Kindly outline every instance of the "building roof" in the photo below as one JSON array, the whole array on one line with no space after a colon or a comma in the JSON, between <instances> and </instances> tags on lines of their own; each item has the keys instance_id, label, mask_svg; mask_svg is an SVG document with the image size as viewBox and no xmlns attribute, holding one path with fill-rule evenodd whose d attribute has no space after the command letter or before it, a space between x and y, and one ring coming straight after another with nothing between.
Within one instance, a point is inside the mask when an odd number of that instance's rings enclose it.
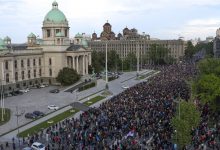
<instances>
[{"instance_id":1,"label":"building roof","mask_svg":"<svg viewBox=\"0 0 220 150\"><path fill-rule=\"evenodd\" d=\"M67 22L67 20L63 12L58 9L58 4L55 0L52 4L52 10L49 11L46 15L44 19L44 21L48 22L52 22L57 23Z\"/></svg>"},{"instance_id":2,"label":"building roof","mask_svg":"<svg viewBox=\"0 0 220 150\"><path fill-rule=\"evenodd\" d=\"M36 38L36 35L31 32L28 36L28 38Z\"/></svg>"},{"instance_id":3,"label":"building roof","mask_svg":"<svg viewBox=\"0 0 220 150\"><path fill-rule=\"evenodd\" d=\"M70 51L77 51L81 48L85 49L87 48L82 45L79 45L71 44L70 47L69 47L65 50Z\"/></svg>"}]
</instances>

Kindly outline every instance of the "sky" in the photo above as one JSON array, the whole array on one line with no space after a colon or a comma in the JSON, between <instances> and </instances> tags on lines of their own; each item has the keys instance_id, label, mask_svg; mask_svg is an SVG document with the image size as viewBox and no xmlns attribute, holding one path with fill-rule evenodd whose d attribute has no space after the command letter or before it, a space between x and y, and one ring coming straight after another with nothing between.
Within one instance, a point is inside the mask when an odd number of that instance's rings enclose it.
<instances>
[{"instance_id":1,"label":"sky","mask_svg":"<svg viewBox=\"0 0 220 150\"><path fill-rule=\"evenodd\" d=\"M104 27L102 27L107 20L112 25L112 29L116 35L123 30L126 26L130 29L135 27L140 34L144 32L154 38L165 39L177 39L181 36L185 38L185 40L194 39L199 37L204 40L208 36L215 36L216 31L220 26L220 0L56 0L58 2L59 8L65 15L69 22L70 30L70 37L74 37L75 34L80 33L92 34L95 31L99 36ZM12 39L12 43L19 43L26 42L28 34L32 32L42 38L42 33L41 29L44 17L52 8L52 3L54 0L0 0L0 38L8 36Z\"/></svg>"}]
</instances>

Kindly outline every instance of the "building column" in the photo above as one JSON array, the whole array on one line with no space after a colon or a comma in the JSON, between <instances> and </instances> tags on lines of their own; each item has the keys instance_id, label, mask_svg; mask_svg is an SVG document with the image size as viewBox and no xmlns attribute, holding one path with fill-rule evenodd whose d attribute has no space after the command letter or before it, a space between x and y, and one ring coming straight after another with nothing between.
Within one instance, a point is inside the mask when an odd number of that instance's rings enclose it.
<instances>
[{"instance_id":1,"label":"building column","mask_svg":"<svg viewBox=\"0 0 220 150\"><path fill-rule=\"evenodd\" d=\"M75 56L73 56L72 63L72 68L75 69Z\"/></svg>"},{"instance_id":2,"label":"building column","mask_svg":"<svg viewBox=\"0 0 220 150\"><path fill-rule=\"evenodd\" d=\"M76 70L79 75L79 56L76 56Z\"/></svg>"},{"instance_id":3,"label":"building column","mask_svg":"<svg viewBox=\"0 0 220 150\"><path fill-rule=\"evenodd\" d=\"M88 75L88 55L86 55L85 60L86 64L85 62L86 67L85 65L86 69L86 75Z\"/></svg>"},{"instance_id":4,"label":"building column","mask_svg":"<svg viewBox=\"0 0 220 150\"><path fill-rule=\"evenodd\" d=\"M11 64L9 65L11 70L11 75L9 75L9 77L10 81L8 82L15 83L15 78L14 65L14 61L12 60L8 62ZM11 78L10 79L10 77L11 77Z\"/></svg>"},{"instance_id":5,"label":"building column","mask_svg":"<svg viewBox=\"0 0 220 150\"><path fill-rule=\"evenodd\" d=\"M82 63L83 66L82 71L82 75L85 75L85 55L83 55L83 65Z\"/></svg>"}]
</instances>

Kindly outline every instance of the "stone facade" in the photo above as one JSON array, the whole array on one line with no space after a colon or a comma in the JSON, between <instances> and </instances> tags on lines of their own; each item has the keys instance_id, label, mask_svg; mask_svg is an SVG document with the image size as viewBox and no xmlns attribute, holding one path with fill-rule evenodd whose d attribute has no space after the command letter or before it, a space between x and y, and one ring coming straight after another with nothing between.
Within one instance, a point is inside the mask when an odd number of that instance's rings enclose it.
<instances>
[{"instance_id":1,"label":"stone facade","mask_svg":"<svg viewBox=\"0 0 220 150\"><path fill-rule=\"evenodd\" d=\"M58 8L58 4L55 2L52 6L52 10L47 14L43 22L42 32L43 34L42 39L38 39L32 32L27 38L27 44L11 44L11 40L8 36L3 40L0 39L0 81L4 86L5 91L9 92L15 90L20 89L31 86L35 84L45 83L50 84L58 84L55 78L57 77L58 73L62 68L67 67L75 69L80 75L84 75L88 74L88 66L91 65L91 51L85 42L76 44L70 43L69 34L69 29L68 22L64 15Z\"/></svg>"}]
</instances>

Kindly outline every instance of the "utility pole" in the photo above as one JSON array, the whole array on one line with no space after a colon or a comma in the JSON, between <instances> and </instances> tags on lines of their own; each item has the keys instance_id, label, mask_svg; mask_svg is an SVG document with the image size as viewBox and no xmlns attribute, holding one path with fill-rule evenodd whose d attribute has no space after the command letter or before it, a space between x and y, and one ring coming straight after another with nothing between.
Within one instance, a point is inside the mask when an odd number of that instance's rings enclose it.
<instances>
[{"instance_id":1,"label":"utility pole","mask_svg":"<svg viewBox=\"0 0 220 150\"><path fill-rule=\"evenodd\" d=\"M137 78L139 75L139 60L140 54L139 50L140 52L139 42L138 41L136 42L137 46L136 44L137 52L136 50L137 54Z\"/></svg>"},{"instance_id":2,"label":"utility pole","mask_svg":"<svg viewBox=\"0 0 220 150\"><path fill-rule=\"evenodd\" d=\"M108 75L107 62L107 40L106 42L106 60L105 64L106 72L106 87L105 87L107 91L108 89Z\"/></svg>"}]
</instances>

